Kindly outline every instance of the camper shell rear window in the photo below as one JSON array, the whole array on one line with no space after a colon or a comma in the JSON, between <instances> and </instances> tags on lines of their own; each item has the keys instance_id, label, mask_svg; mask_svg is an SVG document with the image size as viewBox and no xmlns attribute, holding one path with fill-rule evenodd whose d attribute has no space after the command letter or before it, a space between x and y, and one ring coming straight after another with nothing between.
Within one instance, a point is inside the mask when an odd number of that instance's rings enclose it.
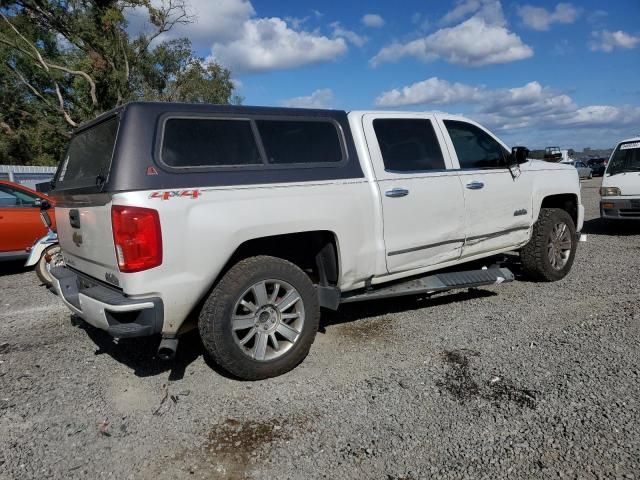
<instances>
[{"instance_id":1,"label":"camper shell rear window","mask_svg":"<svg viewBox=\"0 0 640 480\"><path fill-rule=\"evenodd\" d=\"M106 181L110 168L117 137L120 118L116 115L82 130L74 135L58 168L55 178L55 190L84 189L94 187L98 188Z\"/></svg>"}]
</instances>

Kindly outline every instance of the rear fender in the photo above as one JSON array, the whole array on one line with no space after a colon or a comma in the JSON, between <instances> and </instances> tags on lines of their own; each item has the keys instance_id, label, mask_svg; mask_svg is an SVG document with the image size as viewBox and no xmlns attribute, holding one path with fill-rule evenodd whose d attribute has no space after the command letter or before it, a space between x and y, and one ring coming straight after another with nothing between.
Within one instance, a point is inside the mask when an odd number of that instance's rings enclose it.
<instances>
[{"instance_id":1,"label":"rear fender","mask_svg":"<svg viewBox=\"0 0 640 480\"><path fill-rule=\"evenodd\" d=\"M25 264L25 268L26 267L34 266L40 259L45 250L50 246L54 244L58 243L58 238L56 232L49 232L49 233L35 242L31 248L29 256Z\"/></svg>"}]
</instances>

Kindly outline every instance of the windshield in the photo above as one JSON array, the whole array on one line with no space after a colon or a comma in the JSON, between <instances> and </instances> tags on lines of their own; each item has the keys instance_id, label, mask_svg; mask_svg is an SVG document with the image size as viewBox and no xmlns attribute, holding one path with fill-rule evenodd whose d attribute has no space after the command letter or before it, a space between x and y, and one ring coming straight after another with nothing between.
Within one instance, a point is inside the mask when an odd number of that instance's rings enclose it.
<instances>
[{"instance_id":1,"label":"windshield","mask_svg":"<svg viewBox=\"0 0 640 480\"><path fill-rule=\"evenodd\" d=\"M607 174L612 175L628 172L640 172L640 141L632 142L621 143L617 148L612 157L607 169Z\"/></svg>"},{"instance_id":2,"label":"windshield","mask_svg":"<svg viewBox=\"0 0 640 480\"><path fill-rule=\"evenodd\" d=\"M118 117L113 117L77 134L72 138L64 158L59 167L55 180L55 190L83 188L101 185L106 179L108 173L115 144L118 126Z\"/></svg>"}]
</instances>

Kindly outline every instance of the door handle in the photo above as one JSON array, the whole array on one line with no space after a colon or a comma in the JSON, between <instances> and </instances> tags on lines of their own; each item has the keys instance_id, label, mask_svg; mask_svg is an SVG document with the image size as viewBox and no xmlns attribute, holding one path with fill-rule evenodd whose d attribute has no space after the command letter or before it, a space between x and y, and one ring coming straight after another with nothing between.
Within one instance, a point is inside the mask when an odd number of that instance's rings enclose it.
<instances>
[{"instance_id":1,"label":"door handle","mask_svg":"<svg viewBox=\"0 0 640 480\"><path fill-rule=\"evenodd\" d=\"M484 187L484 183L480 181L473 181L471 182L466 184L466 187L467 189L476 190L482 189Z\"/></svg>"},{"instance_id":2,"label":"door handle","mask_svg":"<svg viewBox=\"0 0 640 480\"><path fill-rule=\"evenodd\" d=\"M406 196L409 194L409 190L404 188L394 188L385 192L385 196L393 198Z\"/></svg>"}]
</instances>

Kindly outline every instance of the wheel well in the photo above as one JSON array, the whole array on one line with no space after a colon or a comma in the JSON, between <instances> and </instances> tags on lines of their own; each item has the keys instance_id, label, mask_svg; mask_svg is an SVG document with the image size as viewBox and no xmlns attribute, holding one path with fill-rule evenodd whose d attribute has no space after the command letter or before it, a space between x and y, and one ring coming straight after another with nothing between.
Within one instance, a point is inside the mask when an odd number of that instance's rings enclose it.
<instances>
[{"instance_id":1,"label":"wheel well","mask_svg":"<svg viewBox=\"0 0 640 480\"><path fill-rule=\"evenodd\" d=\"M295 264L309 275L313 283L323 286L335 286L338 282L339 269L337 244L335 235L329 231L310 231L270 236L249 240L240 245L226 264L219 278L236 263L245 258L258 255L269 255L287 260Z\"/></svg>"},{"instance_id":2,"label":"wheel well","mask_svg":"<svg viewBox=\"0 0 640 480\"><path fill-rule=\"evenodd\" d=\"M542 202L541 208L557 208L562 209L568 212L572 218L576 226L578 220L577 215L577 196L574 194L558 194L545 197Z\"/></svg>"}]
</instances>

